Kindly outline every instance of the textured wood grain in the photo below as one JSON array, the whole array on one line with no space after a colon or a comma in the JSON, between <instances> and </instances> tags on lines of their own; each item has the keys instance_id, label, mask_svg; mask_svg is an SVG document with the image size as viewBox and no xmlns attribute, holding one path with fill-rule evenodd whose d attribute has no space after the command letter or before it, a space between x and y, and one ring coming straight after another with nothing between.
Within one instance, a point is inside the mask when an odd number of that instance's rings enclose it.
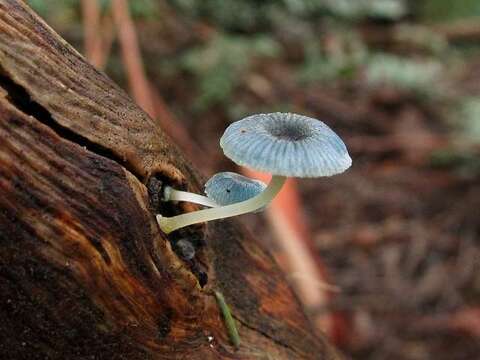
<instances>
[{"instance_id":1,"label":"textured wood grain","mask_svg":"<svg viewBox=\"0 0 480 360\"><path fill-rule=\"evenodd\" d=\"M158 206L156 199L163 181L198 192L200 182L197 176L154 121L144 114L123 91L90 65L23 4L12 0L0 0L0 354L7 359L172 359L176 358L195 359L338 359L337 355L324 340L314 335L287 283L272 259L247 233L231 220L193 227L167 237L159 231L154 216L156 211L171 213L193 210L192 206ZM238 323L243 345L236 351L231 345L212 290L222 291ZM173 250L181 237L196 246L195 259L185 260Z\"/></svg>"}]
</instances>

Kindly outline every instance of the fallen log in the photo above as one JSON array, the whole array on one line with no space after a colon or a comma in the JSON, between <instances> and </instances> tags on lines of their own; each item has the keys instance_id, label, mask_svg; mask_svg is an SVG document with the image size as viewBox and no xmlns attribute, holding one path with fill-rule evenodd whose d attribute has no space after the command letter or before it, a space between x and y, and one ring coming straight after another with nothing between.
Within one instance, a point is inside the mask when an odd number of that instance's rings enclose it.
<instances>
[{"instance_id":1,"label":"fallen log","mask_svg":"<svg viewBox=\"0 0 480 360\"><path fill-rule=\"evenodd\" d=\"M194 210L194 206L159 204L159 191L166 184L198 193L201 183L198 175L166 137L155 121L150 118L113 82L90 65L21 1L0 0L0 355L6 359L336 359L340 356L324 339L314 334L287 282L270 256L250 235L232 219L180 230L168 237L157 228L155 213L170 214ZM218 293L223 294L236 321L241 340L239 347L232 346L216 297ZM192 244L195 255L182 253L181 241Z\"/></svg>"}]
</instances>

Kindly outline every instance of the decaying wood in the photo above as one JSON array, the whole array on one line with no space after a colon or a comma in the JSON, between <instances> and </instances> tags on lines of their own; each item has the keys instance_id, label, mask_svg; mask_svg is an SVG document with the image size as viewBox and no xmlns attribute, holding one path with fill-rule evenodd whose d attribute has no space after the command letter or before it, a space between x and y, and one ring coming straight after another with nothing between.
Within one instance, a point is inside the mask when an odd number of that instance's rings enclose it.
<instances>
[{"instance_id":1,"label":"decaying wood","mask_svg":"<svg viewBox=\"0 0 480 360\"><path fill-rule=\"evenodd\" d=\"M287 283L269 255L234 221L221 221L181 231L167 238L157 227L154 216L156 211L167 213L192 210L194 207L157 206L158 191L165 182L193 191L200 190L198 177L154 122L137 107L123 91L90 65L20 1L0 0L0 352L5 359L220 359L338 359L336 352L322 339L314 335ZM237 321L242 341L239 350L232 347L213 294L214 290L223 292ZM196 256L190 261L174 252L180 238L185 238L196 246Z\"/></svg>"}]
</instances>

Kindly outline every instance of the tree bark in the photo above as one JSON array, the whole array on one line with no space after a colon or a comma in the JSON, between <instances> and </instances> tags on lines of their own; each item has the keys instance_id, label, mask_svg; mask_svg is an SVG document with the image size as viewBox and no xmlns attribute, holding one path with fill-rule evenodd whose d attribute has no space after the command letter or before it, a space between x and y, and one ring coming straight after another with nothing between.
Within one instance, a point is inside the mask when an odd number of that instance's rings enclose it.
<instances>
[{"instance_id":1,"label":"tree bark","mask_svg":"<svg viewBox=\"0 0 480 360\"><path fill-rule=\"evenodd\" d=\"M161 130L118 86L90 65L21 1L0 0L0 354L6 359L339 359L338 355L323 338L314 335L293 293L272 258L233 220L218 221L177 231L168 237L159 230L155 220L155 213L171 214L194 210L192 205L163 205L158 202L158 191L165 183L197 193L200 189L199 177ZM213 291L223 292L237 322L242 341L238 350L232 346ZM195 258L182 257L179 239L188 240L195 248Z\"/></svg>"}]
</instances>

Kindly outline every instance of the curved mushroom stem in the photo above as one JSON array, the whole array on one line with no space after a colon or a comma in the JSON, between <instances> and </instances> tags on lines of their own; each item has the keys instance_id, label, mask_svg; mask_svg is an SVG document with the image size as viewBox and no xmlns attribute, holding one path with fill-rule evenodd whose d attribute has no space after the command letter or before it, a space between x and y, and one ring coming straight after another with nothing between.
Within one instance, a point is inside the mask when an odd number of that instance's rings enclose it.
<instances>
[{"instance_id":1,"label":"curved mushroom stem","mask_svg":"<svg viewBox=\"0 0 480 360\"><path fill-rule=\"evenodd\" d=\"M210 207L218 207L219 205L209 198L198 194L177 190L171 187L167 186L164 190L162 200L165 201L182 201L194 203Z\"/></svg>"},{"instance_id":2,"label":"curved mushroom stem","mask_svg":"<svg viewBox=\"0 0 480 360\"><path fill-rule=\"evenodd\" d=\"M261 193L254 197L247 200L230 205L196 211L171 217L164 217L158 214L156 217L161 230L167 234L178 229L194 224L219 219L231 217L254 211L267 205L278 193L286 181L286 177L282 176L273 176L267 188Z\"/></svg>"}]
</instances>

